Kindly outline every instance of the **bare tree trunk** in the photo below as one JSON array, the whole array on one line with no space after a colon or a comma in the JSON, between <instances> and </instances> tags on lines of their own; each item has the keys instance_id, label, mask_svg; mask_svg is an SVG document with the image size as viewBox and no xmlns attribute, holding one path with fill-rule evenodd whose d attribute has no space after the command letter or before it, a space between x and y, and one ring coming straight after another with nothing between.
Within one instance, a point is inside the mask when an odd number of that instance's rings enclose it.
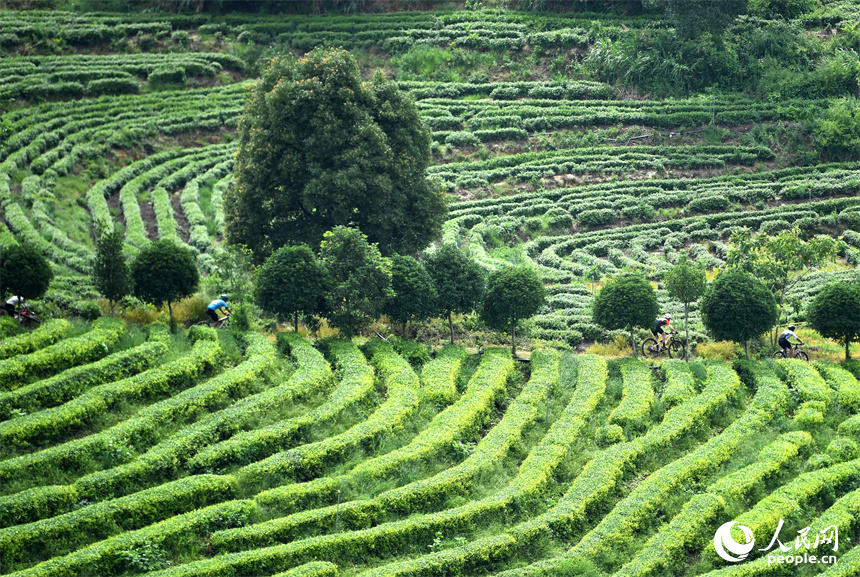
<instances>
[{"instance_id":1,"label":"bare tree trunk","mask_svg":"<svg viewBox=\"0 0 860 577\"><path fill-rule=\"evenodd\" d=\"M516 358L516 327L517 326L513 325L511 330L512 340L512 356Z\"/></svg>"},{"instance_id":2,"label":"bare tree trunk","mask_svg":"<svg viewBox=\"0 0 860 577\"><path fill-rule=\"evenodd\" d=\"M452 318L452 314L450 311L448 317L449 322L450 336L450 341L453 346L454 343L454 332Z\"/></svg>"},{"instance_id":3,"label":"bare tree trunk","mask_svg":"<svg viewBox=\"0 0 860 577\"><path fill-rule=\"evenodd\" d=\"M631 345L633 350L634 358L638 358L638 354L636 344L633 327L632 326L630 327Z\"/></svg>"},{"instance_id":4,"label":"bare tree trunk","mask_svg":"<svg viewBox=\"0 0 860 577\"><path fill-rule=\"evenodd\" d=\"M745 339L744 344L745 350L746 360L749 360L750 359L749 354L749 341Z\"/></svg>"},{"instance_id":5,"label":"bare tree trunk","mask_svg":"<svg viewBox=\"0 0 860 577\"><path fill-rule=\"evenodd\" d=\"M298 312L295 312L294 315L294 330L297 334L298 330L298 319L299 315Z\"/></svg>"},{"instance_id":6,"label":"bare tree trunk","mask_svg":"<svg viewBox=\"0 0 860 577\"><path fill-rule=\"evenodd\" d=\"M849 350L851 339L846 336L845 350L846 360L850 360L850 348Z\"/></svg>"},{"instance_id":7,"label":"bare tree trunk","mask_svg":"<svg viewBox=\"0 0 860 577\"><path fill-rule=\"evenodd\" d=\"M689 363L689 352L688 348L689 338L689 333L688 310L688 305L685 301L684 305L685 325L685 341L684 346L685 356L685 360Z\"/></svg>"},{"instance_id":8,"label":"bare tree trunk","mask_svg":"<svg viewBox=\"0 0 860 577\"><path fill-rule=\"evenodd\" d=\"M175 334L177 332L177 328L175 320L173 316L172 310L172 306L170 301L167 301L169 311L170 319L170 328L171 332Z\"/></svg>"}]
</instances>

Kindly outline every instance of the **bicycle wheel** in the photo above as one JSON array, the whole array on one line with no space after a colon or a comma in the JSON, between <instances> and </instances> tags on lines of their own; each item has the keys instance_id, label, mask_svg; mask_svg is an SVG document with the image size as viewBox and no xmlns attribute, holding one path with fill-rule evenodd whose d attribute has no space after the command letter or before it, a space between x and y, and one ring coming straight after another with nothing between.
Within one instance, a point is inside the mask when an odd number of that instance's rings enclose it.
<instances>
[{"instance_id":1,"label":"bicycle wheel","mask_svg":"<svg viewBox=\"0 0 860 577\"><path fill-rule=\"evenodd\" d=\"M775 359L780 359L785 358L785 354L783 350L777 350L777 351L773 353L772 358Z\"/></svg>"},{"instance_id":2,"label":"bicycle wheel","mask_svg":"<svg viewBox=\"0 0 860 577\"><path fill-rule=\"evenodd\" d=\"M682 344L677 341L673 341L668 348L668 354L669 358L675 358L683 360L685 357L685 350Z\"/></svg>"},{"instance_id":3,"label":"bicycle wheel","mask_svg":"<svg viewBox=\"0 0 860 577\"><path fill-rule=\"evenodd\" d=\"M803 351L799 351L795 353L795 357L794 358L808 362L809 358L806 352Z\"/></svg>"},{"instance_id":4,"label":"bicycle wheel","mask_svg":"<svg viewBox=\"0 0 860 577\"><path fill-rule=\"evenodd\" d=\"M654 338L650 338L643 341L641 349L644 356L651 358L655 358L659 356L660 352L660 346Z\"/></svg>"},{"instance_id":5,"label":"bicycle wheel","mask_svg":"<svg viewBox=\"0 0 860 577\"><path fill-rule=\"evenodd\" d=\"M19 322L21 326L27 328L31 328L38 325L42 322L35 317L27 315L29 316L19 316Z\"/></svg>"}]
</instances>

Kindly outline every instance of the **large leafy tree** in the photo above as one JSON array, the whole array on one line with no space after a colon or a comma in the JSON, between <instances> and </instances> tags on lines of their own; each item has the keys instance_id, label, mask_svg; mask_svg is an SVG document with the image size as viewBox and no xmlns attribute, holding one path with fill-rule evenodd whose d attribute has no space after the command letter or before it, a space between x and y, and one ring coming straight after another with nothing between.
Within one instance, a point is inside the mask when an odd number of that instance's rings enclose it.
<instances>
[{"instance_id":1,"label":"large leafy tree","mask_svg":"<svg viewBox=\"0 0 860 577\"><path fill-rule=\"evenodd\" d=\"M53 273L47 260L37 248L27 244L19 244L3 248L0 252L0 294L4 295L11 294L21 296L27 299L33 299L41 297L46 292L53 277Z\"/></svg>"},{"instance_id":2,"label":"large leafy tree","mask_svg":"<svg viewBox=\"0 0 860 577\"><path fill-rule=\"evenodd\" d=\"M729 270L718 275L702 299L701 312L704 325L716 340L730 340L744 343L746 356L749 359L749 340L761 335L776 325L778 319L777 306L773 295L766 285L750 274L740 270Z\"/></svg>"},{"instance_id":3,"label":"large leafy tree","mask_svg":"<svg viewBox=\"0 0 860 577\"><path fill-rule=\"evenodd\" d=\"M321 314L324 308L324 297L328 284L328 277L325 269L307 245L281 247L267 259L258 272L255 294L256 301L262 309L281 318L293 318L294 328L297 332L299 314Z\"/></svg>"},{"instance_id":4,"label":"large leafy tree","mask_svg":"<svg viewBox=\"0 0 860 577\"><path fill-rule=\"evenodd\" d=\"M324 235L320 251L320 257L328 272L331 280L326 296L326 316L333 326L337 327L344 336L350 337L361 330L381 315L384 304L392 296L391 283L391 265L389 259L382 256L377 246L369 243L366 236L358 229L342 226L338 226Z\"/></svg>"},{"instance_id":5,"label":"large leafy tree","mask_svg":"<svg viewBox=\"0 0 860 577\"><path fill-rule=\"evenodd\" d=\"M510 331L512 340L512 355L516 355L516 330L519 322L536 314L546 302L546 292L537 271L531 267L521 265L503 268L493 271L487 279L487 286L482 305L481 317L491 329Z\"/></svg>"},{"instance_id":6,"label":"large leafy tree","mask_svg":"<svg viewBox=\"0 0 860 577\"><path fill-rule=\"evenodd\" d=\"M113 316L115 303L131 292L131 277L129 267L123 251L122 233L115 229L104 234L98 239L95 258L91 275L96 288L109 302L110 312Z\"/></svg>"},{"instance_id":7,"label":"large leafy tree","mask_svg":"<svg viewBox=\"0 0 860 577\"><path fill-rule=\"evenodd\" d=\"M393 297L386 302L383 312L394 322L399 323L403 326L403 333L406 337L409 322L429 319L435 311L437 294L433 281L423 264L412 257L394 254L391 258L392 266L392 281Z\"/></svg>"},{"instance_id":8,"label":"large leafy tree","mask_svg":"<svg viewBox=\"0 0 860 577\"><path fill-rule=\"evenodd\" d=\"M167 303L170 316L171 331L177 330L171 304L195 293L198 287L200 277L193 252L169 239L161 239L151 243L140 252L131 264L131 273L134 285L134 294L143 301L153 304Z\"/></svg>"},{"instance_id":9,"label":"large leafy tree","mask_svg":"<svg viewBox=\"0 0 860 577\"><path fill-rule=\"evenodd\" d=\"M860 339L860 284L833 283L825 286L821 291L810 303L807 308L807 319L811 326L824 337L833 339L844 344L846 360L850 359L850 342Z\"/></svg>"},{"instance_id":10,"label":"large leafy tree","mask_svg":"<svg viewBox=\"0 0 860 577\"><path fill-rule=\"evenodd\" d=\"M250 247L259 261L281 246L303 242L317 247L325 232L341 224L358 228L385 253L414 253L438 237L447 212L444 193L424 176L430 157L430 135L410 97L378 72L368 83L362 80L355 58L342 49L315 49L300 59L278 58L271 61L255 86L240 122L240 135L235 167L236 184L225 196L228 240Z\"/></svg>"},{"instance_id":11,"label":"large leafy tree","mask_svg":"<svg viewBox=\"0 0 860 577\"><path fill-rule=\"evenodd\" d=\"M485 278L483 269L474 261L462 252L454 244L445 244L428 257L426 267L432 278L438 295L437 306L437 311L447 316L449 324L451 344L454 344L454 333L452 317L454 313L465 314L477 309L481 301L485 287Z\"/></svg>"},{"instance_id":12,"label":"large leafy tree","mask_svg":"<svg viewBox=\"0 0 860 577\"><path fill-rule=\"evenodd\" d=\"M635 327L650 327L659 313L659 307L655 291L648 281L643 276L634 274L626 274L609 281L593 300L592 317L595 323L609 330L625 329L630 333L631 345L635 356L637 356L637 345L634 332Z\"/></svg>"},{"instance_id":13,"label":"large leafy tree","mask_svg":"<svg viewBox=\"0 0 860 577\"><path fill-rule=\"evenodd\" d=\"M764 283L774 296L779 311L783 311L786 293L808 273L825 263L834 260L844 245L843 242L826 235L819 235L807 240L803 238L801 232L796 228L774 236L763 233L736 232L731 238L731 246L726 260L727 268L745 271ZM771 335L771 344L775 347L776 333Z\"/></svg>"},{"instance_id":14,"label":"large leafy tree","mask_svg":"<svg viewBox=\"0 0 860 577\"><path fill-rule=\"evenodd\" d=\"M670 269L664 280L669 296L684 304L685 332L685 358L690 358L687 349L689 341L689 328L688 311L689 305L702 297L706 289L707 284L705 271L692 265L686 253L682 253L677 265Z\"/></svg>"}]
</instances>

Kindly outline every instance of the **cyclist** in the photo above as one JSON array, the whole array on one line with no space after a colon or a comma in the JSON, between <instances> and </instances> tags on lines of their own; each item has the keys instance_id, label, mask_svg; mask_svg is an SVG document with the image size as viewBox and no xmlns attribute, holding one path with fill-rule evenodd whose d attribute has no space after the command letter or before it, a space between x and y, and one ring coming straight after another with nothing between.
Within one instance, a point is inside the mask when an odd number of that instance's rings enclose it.
<instances>
[{"instance_id":1,"label":"cyclist","mask_svg":"<svg viewBox=\"0 0 860 577\"><path fill-rule=\"evenodd\" d=\"M219 298L212 301L207 308L207 314L212 320L211 327L215 327L220 319L217 310L225 310L224 316L233 313L227 304L228 298L228 294L221 294Z\"/></svg>"},{"instance_id":2,"label":"cyclist","mask_svg":"<svg viewBox=\"0 0 860 577\"><path fill-rule=\"evenodd\" d=\"M656 319L655 326L652 330L652 333L655 339L659 339L662 348L665 348L668 335L669 334L662 329L665 327L672 333L678 332L670 325L671 313L667 313L661 318Z\"/></svg>"},{"instance_id":3,"label":"cyclist","mask_svg":"<svg viewBox=\"0 0 860 577\"><path fill-rule=\"evenodd\" d=\"M781 333L778 339L778 344L783 350L785 358L793 358L793 353L792 344L788 341L789 337L793 337L802 345L805 343L798 337L794 331L796 327L793 325L789 325L786 330Z\"/></svg>"},{"instance_id":4,"label":"cyclist","mask_svg":"<svg viewBox=\"0 0 860 577\"><path fill-rule=\"evenodd\" d=\"M12 296L3 306L3 308L9 315L13 317L19 313L26 305L24 297L20 296Z\"/></svg>"}]
</instances>

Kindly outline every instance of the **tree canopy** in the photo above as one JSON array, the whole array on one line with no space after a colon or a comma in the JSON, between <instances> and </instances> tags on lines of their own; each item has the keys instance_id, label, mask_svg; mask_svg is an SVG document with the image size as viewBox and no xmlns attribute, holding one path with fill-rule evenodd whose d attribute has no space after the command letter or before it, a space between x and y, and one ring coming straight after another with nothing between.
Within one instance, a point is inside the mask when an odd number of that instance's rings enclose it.
<instances>
[{"instance_id":1,"label":"tree canopy","mask_svg":"<svg viewBox=\"0 0 860 577\"><path fill-rule=\"evenodd\" d=\"M730 249L726 260L727 268L743 270L763 282L772 293L776 301L778 316L782 309L787 291L799 282L808 273L826 262L834 260L845 243L826 235L819 235L806 240L798 227L772 235L762 232L751 234L747 232L737 232L732 235ZM772 334L772 344L775 345L776 334Z\"/></svg>"},{"instance_id":2,"label":"tree canopy","mask_svg":"<svg viewBox=\"0 0 860 577\"><path fill-rule=\"evenodd\" d=\"M512 355L516 355L516 329L519 322L536 314L546 302L546 291L535 268L520 265L502 268L491 272L487 280L487 286L482 305L481 317L490 328L497 330L510 331L512 339Z\"/></svg>"},{"instance_id":3,"label":"tree canopy","mask_svg":"<svg viewBox=\"0 0 860 577\"><path fill-rule=\"evenodd\" d=\"M239 146L235 166L236 185L225 193L228 240L249 246L259 262L282 245L303 243L318 247L324 233L339 225L358 227L384 253L415 253L439 236L447 211L444 193L424 177L430 158L430 134L410 97L379 72L368 82L363 82L355 58L343 49L316 49L299 59L273 58L255 86L240 122Z\"/></svg>"},{"instance_id":4,"label":"tree canopy","mask_svg":"<svg viewBox=\"0 0 860 577\"><path fill-rule=\"evenodd\" d=\"M726 261L728 268L736 268L749 273L763 282L774 295L779 305L783 302L786 291L798 282L805 274L824 263L835 259L842 246L841 242L827 235L821 235L805 240L798 228L790 229L773 236L762 232L751 234L747 231L734 233L731 238L731 245Z\"/></svg>"},{"instance_id":5,"label":"tree canopy","mask_svg":"<svg viewBox=\"0 0 860 577\"><path fill-rule=\"evenodd\" d=\"M143 301L155 304L168 303L171 327L175 332L176 325L172 309L172 303L191 295L197 290L200 278L193 252L169 239L160 239L153 242L140 251L131 266L131 273L134 284L134 294Z\"/></svg>"},{"instance_id":6,"label":"tree canopy","mask_svg":"<svg viewBox=\"0 0 860 577\"><path fill-rule=\"evenodd\" d=\"M432 278L438 295L437 306L437 311L444 314L448 317L451 341L454 345L454 336L452 314L457 313L466 314L478 308L485 289L485 277L483 269L474 261L462 252L454 244L444 244L427 258L426 267Z\"/></svg>"},{"instance_id":7,"label":"tree canopy","mask_svg":"<svg viewBox=\"0 0 860 577\"><path fill-rule=\"evenodd\" d=\"M423 264L411 256L393 255L391 259L392 267L392 287L394 295L385 304L384 311L391 321L399 323L403 326L405 334L406 324L412 321L421 321L430 318L436 310L436 301L438 297L433 281Z\"/></svg>"},{"instance_id":8,"label":"tree canopy","mask_svg":"<svg viewBox=\"0 0 860 577\"><path fill-rule=\"evenodd\" d=\"M265 311L276 315L280 318L293 318L294 328L298 331L298 317L300 313L309 314L321 314L324 308L324 294L327 288L328 280L326 271L313 252L307 245L281 247L267 259L258 272L255 296L257 304Z\"/></svg>"},{"instance_id":9,"label":"tree canopy","mask_svg":"<svg viewBox=\"0 0 860 577\"><path fill-rule=\"evenodd\" d=\"M670 269L664 279L669 296L684 304L685 327L685 354L689 344L689 328L688 311L689 305L702 297L707 287L707 283L705 271L692 265L687 254L683 251L677 265ZM690 355L684 354L686 359Z\"/></svg>"},{"instance_id":10,"label":"tree canopy","mask_svg":"<svg viewBox=\"0 0 860 577\"><path fill-rule=\"evenodd\" d=\"M648 281L642 275L626 274L609 281L597 295L594 300L592 312L593 322L610 330L625 329L629 331L634 354L637 357L637 349L634 331L635 327L650 327L659 313L659 307L655 291Z\"/></svg>"},{"instance_id":11,"label":"tree canopy","mask_svg":"<svg viewBox=\"0 0 860 577\"><path fill-rule=\"evenodd\" d=\"M97 242L95 259L93 265L92 276L95 287L109 302L111 314L113 314L114 304L130 293L132 288L130 270L123 251L122 231L115 229L102 235Z\"/></svg>"},{"instance_id":12,"label":"tree canopy","mask_svg":"<svg viewBox=\"0 0 860 577\"><path fill-rule=\"evenodd\" d=\"M807 306L807 319L813 329L826 338L833 339L845 345L845 360L850 359L850 342L860 339L860 284L833 283L825 286L821 291Z\"/></svg>"},{"instance_id":13,"label":"tree canopy","mask_svg":"<svg viewBox=\"0 0 860 577\"><path fill-rule=\"evenodd\" d=\"M37 248L27 244L19 244L3 248L0 252L0 292L4 295L11 294L21 296L27 299L33 299L41 297L46 292L53 277L53 273L47 260Z\"/></svg>"},{"instance_id":14,"label":"tree canopy","mask_svg":"<svg viewBox=\"0 0 860 577\"><path fill-rule=\"evenodd\" d=\"M726 271L718 275L702 299L701 309L702 321L715 340L730 340L744 343L747 357L749 357L748 341L761 335L777 324L777 306L773 295L763 283L749 273L736 269Z\"/></svg>"},{"instance_id":15,"label":"tree canopy","mask_svg":"<svg viewBox=\"0 0 860 577\"><path fill-rule=\"evenodd\" d=\"M382 256L377 246L369 243L366 236L358 229L342 226L338 226L324 235L320 251L320 257L330 276L331 282L326 297L326 316L333 326L337 327L345 336L350 337L378 318L386 301L392 296L391 283L391 262Z\"/></svg>"}]
</instances>

